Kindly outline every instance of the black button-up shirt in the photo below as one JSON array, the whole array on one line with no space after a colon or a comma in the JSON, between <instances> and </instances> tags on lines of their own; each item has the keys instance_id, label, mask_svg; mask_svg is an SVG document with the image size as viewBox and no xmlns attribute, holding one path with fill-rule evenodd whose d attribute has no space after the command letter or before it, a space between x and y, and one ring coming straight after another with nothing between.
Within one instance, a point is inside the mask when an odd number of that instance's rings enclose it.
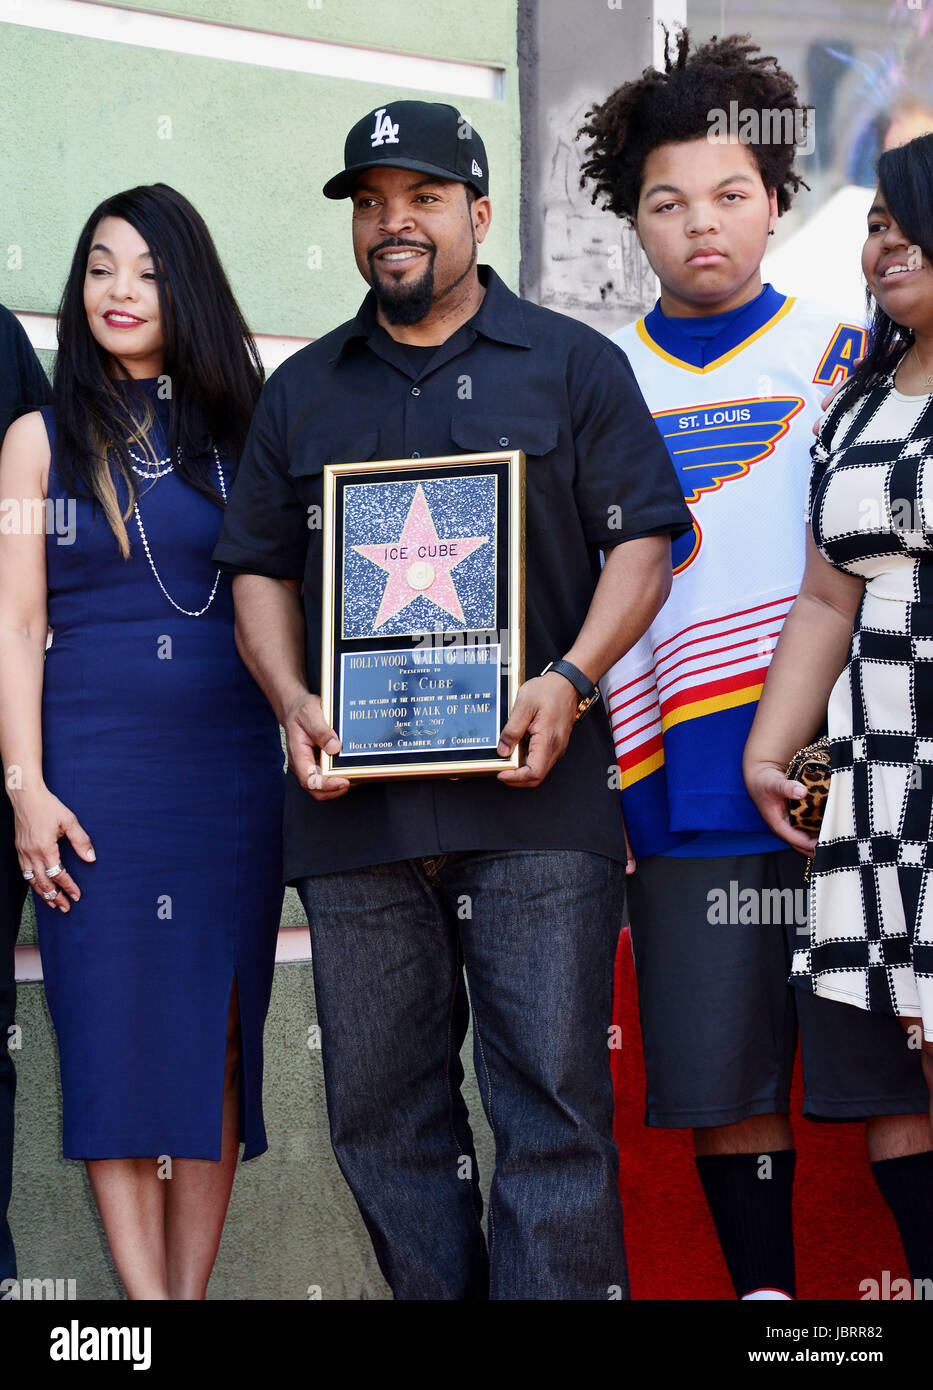
<instances>
[{"instance_id":1,"label":"black button-up shirt","mask_svg":"<svg viewBox=\"0 0 933 1390\"><path fill-rule=\"evenodd\" d=\"M16 317L4 306L0 305L0 442L14 419L47 403L50 393L49 383L28 337Z\"/></svg>"},{"instance_id":2,"label":"black button-up shirt","mask_svg":"<svg viewBox=\"0 0 933 1390\"><path fill-rule=\"evenodd\" d=\"M486 292L478 312L419 365L377 322L373 295L369 293L356 318L297 352L272 374L258 403L213 559L224 569L304 581L308 688L320 692L323 467L332 463L521 449L526 456L526 673L531 676L571 647L583 623L600 573L600 552L639 535L686 532L691 522L673 466L623 352L595 330L515 296L489 267L479 267ZM574 727L567 752L537 789L510 788L492 776L463 779L430 778L355 785L341 799L318 804L290 773L286 796L284 879L445 852L514 849L578 849L624 860L620 799L609 774L615 759L606 713L600 702Z\"/></svg>"}]
</instances>

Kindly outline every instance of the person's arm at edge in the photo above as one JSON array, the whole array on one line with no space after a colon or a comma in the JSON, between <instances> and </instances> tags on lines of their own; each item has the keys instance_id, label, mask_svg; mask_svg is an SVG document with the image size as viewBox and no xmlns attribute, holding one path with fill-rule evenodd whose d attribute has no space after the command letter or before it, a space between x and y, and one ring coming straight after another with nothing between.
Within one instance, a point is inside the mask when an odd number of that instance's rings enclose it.
<instances>
[{"instance_id":1,"label":"person's arm at edge","mask_svg":"<svg viewBox=\"0 0 933 1390\"><path fill-rule=\"evenodd\" d=\"M59 857L59 841L65 836L83 860L90 862L96 859L90 838L72 811L49 790L44 781L42 741L42 703L45 655L48 631L46 545L44 529L23 525L0 536L0 743L5 789L13 809L16 828L16 850L21 869L30 868L33 887L42 895L56 888L56 896L44 902L67 913L81 891L68 872L62 871L52 881L45 872ZM14 502L21 518L42 510L48 492L43 476L49 465L50 450L44 423L37 411L18 418L6 432L0 457L0 494L6 503Z\"/></svg>"},{"instance_id":2,"label":"person's arm at edge","mask_svg":"<svg viewBox=\"0 0 933 1390\"><path fill-rule=\"evenodd\" d=\"M818 551L808 525L806 533L806 565L800 591L786 619L772 660L743 755L743 773L749 793L768 826L792 847L811 855L816 840L790 826L785 801L806 795L802 785L786 779L784 770L795 751L810 742L824 721L831 689L847 661L855 615L864 590L864 580L834 568Z\"/></svg>"},{"instance_id":3,"label":"person's arm at edge","mask_svg":"<svg viewBox=\"0 0 933 1390\"><path fill-rule=\"evenodd\" d=\"M248 670L263 691L285 732L289 767L315 800L330 800L350 789L347 778L321 776L317 750L322 748L330 755L340 751L340 740L324 718L319 695L309 692L305 671L305 629L299 581L243 572L235 574L232 587L235 607L235 635L237 647Z\"/></svg>"},{"instance_id":4,"label":"person's arm at edge","mask_svg":"<svg viewBox=\"0 0 933 1390\"><path fill-rule=\"evenodd\" d=\"M31 534L23 527L7 532L0 543L0 733L7 795L27 787L38 789L43 782L41 712L45 648L48 632L44 535L38 532ZM5 501L16 503L22 517L30 506L42 506L46 498L41 483L43 446L48 454L45 429L39 414L32 418L23 417L8 429L0 461L0 488ZM12 766L19 770L11 785L9 771Z\"/></svg>"},{"instance_id":5,"label":"person's arm at edge","mask_svg":"<svg viewBox=\"0 0 933 1390\"><path fill-rule=\"evenodd\" d=\"M595 683L637 642L660 611L670 592L672 581L670 534L657 534L619 543L605 551L605 562L582 627L570 649L562 655ZM500 738L499 754L507 758L518 741L527 733L529 737L527 760L522 768L502 770L497 779L511 786L536 787L567 748L579 697L573 686L561 675L551 672L524 682Z\"/></svg>"}]
</instances>

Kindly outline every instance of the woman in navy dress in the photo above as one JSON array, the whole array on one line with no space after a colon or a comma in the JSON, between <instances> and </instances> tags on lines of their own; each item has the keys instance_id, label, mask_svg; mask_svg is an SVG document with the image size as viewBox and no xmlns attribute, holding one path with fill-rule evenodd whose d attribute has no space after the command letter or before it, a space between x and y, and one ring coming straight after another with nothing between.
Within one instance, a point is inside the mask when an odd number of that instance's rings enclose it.
<instances>
[{"instance_id":1,"label":"woman in navy dress","mask_svg":"<svg viewBox=\"0 0 933 1390\"><path fill-rule=\"evenodd\" d=\"M19 865L36 893L43 972L60 1051L64 1157L84 1159L117 1268L131 1298L203 1298L217 1250L241 1142L246 1160L266 1150L262 1108L262 1045L280 913L283 758L277 721L236 651L230 578L210 565L224 506L263 374L204 221L186 200L163 184L118 194L95 209L81 235L62 300L53 405L15 422L0 459L0 496L44 505L44 525L0 536L0 742L14 809Z\"/></svg>"}]
</instances>

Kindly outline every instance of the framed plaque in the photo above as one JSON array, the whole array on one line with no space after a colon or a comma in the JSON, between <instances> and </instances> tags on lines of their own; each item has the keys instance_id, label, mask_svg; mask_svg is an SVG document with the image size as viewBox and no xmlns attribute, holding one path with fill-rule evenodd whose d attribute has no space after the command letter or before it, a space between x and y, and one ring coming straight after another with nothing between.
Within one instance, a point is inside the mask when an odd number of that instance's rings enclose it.
<instances>
[{"instance_id":1,"label":"framed plaque","mask_svg":"<svg viewBox=\"0 0 933 1390\"><path fill-rule=\"evenodd\" d=\"M321 754L322 772L355 780L488 774L520 765L524 752L517 746L509 760L496 755L497 742L524 676L524 456L521 450L324 466L323 546L322 701L324 715L343 742L339 755Z\"/></svg>"}]
</instances>

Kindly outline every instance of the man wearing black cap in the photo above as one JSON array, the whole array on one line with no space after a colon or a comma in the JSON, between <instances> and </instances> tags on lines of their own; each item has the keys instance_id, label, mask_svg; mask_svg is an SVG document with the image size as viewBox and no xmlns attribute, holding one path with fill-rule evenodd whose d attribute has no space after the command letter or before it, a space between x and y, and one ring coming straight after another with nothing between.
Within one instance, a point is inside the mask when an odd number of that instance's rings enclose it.
<instances>
[{"instance_id":1,"label":"man wearing black cap","mask_svg":"<svg viewBox=\"0 0 933 1390\"><path fill-rule=\"evenodd\" d=\"M286 729L290 768L286 804L285 879L297 886L309 918L332 1143L395 1296L408 1299L607 1299L628 1297L607 1043L614 959L623 902L625 853L610 730L593 685L657 615L671 584L670 539L691 526L674 470L622 352L595 331L518 298L476 257L491 217L486 153L481 139L452 106L402 100L378 107L353 127L345 143L345 169L324 187L327 197L352 199L353 246L359 271L372 289L355 318L294 355L270 378L260 399L214 558L234 572L238 647ZM320 772L318 753L340 748L320 703L322 469L330 463L508 449L526 453L526 668L537 674L523 684L500 738L503 757L527 738L526 764L491 777L356 784ZM459 1057L469 1015L465 984L469 983L476 1070L497 1149L486 1239Z\"/></svg>"}]
</instances>

